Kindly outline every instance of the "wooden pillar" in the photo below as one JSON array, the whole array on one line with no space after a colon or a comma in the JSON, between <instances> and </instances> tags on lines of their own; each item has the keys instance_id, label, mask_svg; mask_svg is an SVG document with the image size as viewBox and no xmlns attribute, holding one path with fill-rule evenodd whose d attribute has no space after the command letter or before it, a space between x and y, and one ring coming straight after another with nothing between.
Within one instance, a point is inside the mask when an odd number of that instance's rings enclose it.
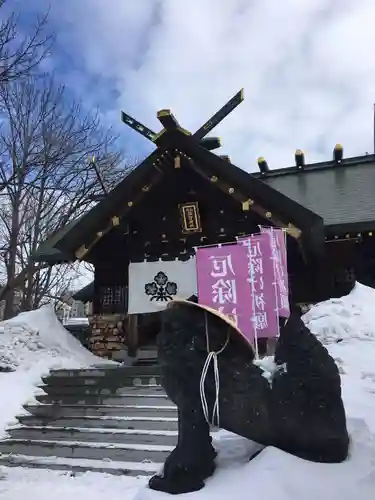
<instances>
[{"instance_id":1,"label":"wooden pillar","mask_svg":"<svg viewBox=\"0 0 375 500\"><path fill-rule=\"evenodd\" d=\"M132 357L136 357L139 343L138 328L138 314L132 314L128 316L127 333L127 337L128 355Z\"/></svg>"},{"instance_id":2,"label":"wooden pillar","mask_svg":"<svg viewBox=\"0 0 375 500\"><path fill-rule=\"evenodd\" d=\"M327 256L323 220L320 224L305 234L303 240L305 252L305 257L311 282L312 294L312 300L308 302L319 302L331 298L331 273L327 265Z\"/></svg>"}]
</instances>

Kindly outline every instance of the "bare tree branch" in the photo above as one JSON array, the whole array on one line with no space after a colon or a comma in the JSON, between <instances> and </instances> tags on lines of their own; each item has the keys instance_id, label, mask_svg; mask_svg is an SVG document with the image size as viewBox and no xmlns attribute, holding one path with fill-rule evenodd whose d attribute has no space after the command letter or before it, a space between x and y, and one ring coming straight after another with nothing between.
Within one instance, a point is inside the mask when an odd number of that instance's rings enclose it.
<instances>
[{"instance_id":1,"label":"bare tree branch","mask_svg":"<svg viewBox=\"0 0 375 500\"><path fill-rule=\"evenodd\" d=\"M21 77L30 75L31 73L50 52L54 39L53 35L47 33L47 28L48 12L42 17L37 19L35 26L30 36L22 36L18 29L18 14L12 13L7 17L1 16L2 20L0 26L0 83L8 83ZM0 13L4 13L4 6L7 0L0 0Z\"/></svg>"},{"instance_id":2,"label":"bare tree branch","mask_svg":"<svg viewBox=\"0 0 375 500\"><path fill-rule=\"evenodd\" d=\"M22 310L29 310L39 306L47 295L57 295L71 286L72 279L77 276L77 265L52 267L34 264L33 256L39 244L73 218L79 216L92 205L92 198L103 192L101 184L98 180L98 168L103 183L110 188L121 179L127 166L123 158L116 148L116 136L101 126L98 113L85 114L79 102L71 102L67 99L64 88L55 83L53 76L29 77L0 86L0 105L3 109L4 123L0 133L0 149L3 153L0 165L0 181L5 187L0 202L0 249L4 264L4 280L6 284L0 291L0 300L5 300L4 317L11 317L15 312L16 293L21 297L20 306ZM97 155L96 170L92 166L89 160L93 155Z\"/></svg>"}]
</instances>

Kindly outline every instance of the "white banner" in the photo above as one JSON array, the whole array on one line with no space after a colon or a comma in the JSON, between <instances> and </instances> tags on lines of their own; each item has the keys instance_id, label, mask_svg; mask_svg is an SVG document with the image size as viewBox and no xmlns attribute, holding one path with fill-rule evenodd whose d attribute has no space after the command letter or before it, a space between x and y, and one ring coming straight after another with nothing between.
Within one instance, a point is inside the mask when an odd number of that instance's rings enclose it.
<instances>
[{"instance_id":1,"label":"white banner","mask_svg":"<svg viewBox=\"0 0 375 500\"><path fill-rule=\"evenodd\" d=\"M134 263L130 263L129 268L129 287L128 310L128 314L138 314L156 312L163 310L170 301L174 299L187 299L197 292L196 261L195 257L183 262L178 260L166 262L165 261Z\"/></svg>"}]
</instances>

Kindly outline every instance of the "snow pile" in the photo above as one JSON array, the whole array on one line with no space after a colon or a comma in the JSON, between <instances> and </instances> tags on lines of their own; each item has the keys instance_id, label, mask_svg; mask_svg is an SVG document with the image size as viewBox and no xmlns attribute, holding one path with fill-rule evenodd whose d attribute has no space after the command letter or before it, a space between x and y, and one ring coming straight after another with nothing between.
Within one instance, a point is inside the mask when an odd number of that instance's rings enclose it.
<instances>
[{"instance_id":1,"label":"snow pile","mask_svg":"<svg viewBox=\"0 0 375 500\"><path fill-rule=\"evenodd\" d=\"M56 367L66 367L68 362L69 367L82 366L97 364L103 361L95 356L82 346L82 344L63 327L57 318L52 307L47 305L37 310L20 314L15 318L0 323L0 371L13 371L19 368L23 370L31 368L36 362L48 360L47 364Z\"/></svg>"},{"instance_id":2,"label":"snow pile","mask_svg":"<svg viewBox=\"0 0 375 500\"><path fill-rule=\"evenodd\" d=\"M307 462L272 447L265 448L259 455L249 462L249 458L260 449L258 445L232 435L223 436L215 445L219 453L218 462L219 468L214 477L208 480L204 489L190 497L196 500L241 500L249 498L258 498L262 500L353 500L357 497L361 500L373 500L375 488L374 440L363 422L349 421L349 428L352 434L356 437L350 457L344 464L321 464ZM144 488L139 491L133 500L166 500L167 496ZM111 499L117 500L116 496Z\"/></svg>"},{"instance_id":3,"label":"snow pile","mask_svg":"<svg viewBox=\"0 0 375 500\"><path fill-rule=\"evenodd\" d=\"M313 306L303 317L305 323L310 329L325 345L340 342L351 342L354 340L371 341L375 341L375 290L358 283L350 294L339 299L332 299Z\"/></svg>"},{"instance_id":4,"label":"snow pile","mask_svg":"<svg viewBox=\"0 0 375 500\"><path fill-rule=\"evenodd\" d=\"M51 306L45 306L37 310L20 314L15 318L0 323L0 390L2 406L0 410L0 436L15 416L22 413L22 405L31 400L35 391L35 386L41 383L41 377L47 374L51 368L79 368L113 363L95 356L82 346L83 345L63 327L57 318Z\"/></svg>"},{"instance_id":5,"label":"snow pile","mask_svg":"<svg viewBox=\"0 0 375 500\"><path fill-rule=\"evenodd\" d=\"M353 291L347 296L338 299L334 299L315 305L304 317L305 323L317 336L327 348L336 361L341 373L343 395L347 416L364 420L372 432L375 434L375 310L375 290L357 283Z\"/></svg>"}]
</instances>

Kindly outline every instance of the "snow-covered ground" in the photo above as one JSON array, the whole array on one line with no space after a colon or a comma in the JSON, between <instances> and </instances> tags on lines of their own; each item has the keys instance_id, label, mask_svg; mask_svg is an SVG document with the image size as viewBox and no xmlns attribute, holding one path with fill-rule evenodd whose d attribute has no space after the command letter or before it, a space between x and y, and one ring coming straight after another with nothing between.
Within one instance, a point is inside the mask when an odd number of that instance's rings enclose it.
<instances>
[{"instance_id":1,"label":"snow-covered ground","mask_svg":"<svg viewBox=\"0 0 375 500\"><path fill-rule=\"evenodd\" d=\"M248 458L255 447L254 443L224 432L219 432L216 443L219 451L219 467L214 477L207 481L206 487L201 491L190 496L198 500L219 500L253 498L261 500L374 500L375 491L375 291L359 284L349 296L324 302L312 308L304 317L306 324L325 344L338 363L342 375L343 395L348 416L348 425L352 439L352 447L349 459L343 464L314 464L299 459L273 448L268 448L249 463ZM50 366L72 366L96 364L101 361L90 354L57 323L51 310L42 310L22 315L9 322L0 324L0 365L9 366L17 371L10 373L0 373L0 394L6 398L0 409L0 427L17 413L18 408L32 392L32 386ZM52 493L55 500L63 500L82 494L93 500L107 499L116 500L162 500L167 496L147 490L147 478L116 477L90 473L74 475L55 472L0 468L0 499L9 500L49 500ZM34 334L29 332L29 325L33 328Z\"/></svg>"}]
</instances>

